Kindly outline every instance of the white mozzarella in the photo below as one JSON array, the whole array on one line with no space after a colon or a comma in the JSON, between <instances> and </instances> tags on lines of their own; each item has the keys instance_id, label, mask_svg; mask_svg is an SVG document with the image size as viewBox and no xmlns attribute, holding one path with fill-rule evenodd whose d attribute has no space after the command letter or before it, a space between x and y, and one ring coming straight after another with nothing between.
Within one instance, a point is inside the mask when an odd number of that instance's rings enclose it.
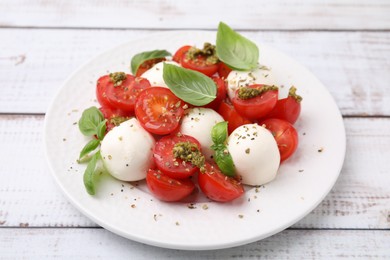
<instances>
[{"instance_id":1,"label":"white mozzarella","mask_svg":"<svg viewBox=\"0 0 390 260\"><path fill-rule=\"evenodd\" d=\"M103 161L105 167L112 176L120 180L127 181L137 181L145 178L146 174L152 163L152 151L155 143L154 139L147 131L142 128L137 119L133 118L122 123L118 126L114 127L111 131L107 133L102 142L101 147L101 154Z\"/></svg>"},{"instance_id":2,"label":"white mozzarella","mask_svg":"<svg viewBox=\"0 0 390 260\"><path fill-rule=\"evenodd\" d=\"M272 134L265 128L256 124L248 124L239 127L233 131L229 137L227 146L236 168L236 173L242 176L242 183L255 186L256 185L261 185L272 181L276 176L280 163L280 155L277 144Z\"/></svg>"},{"instance_id":3,"label":"white mozzarella","mask_svg":"<svg viewBox=\"0 0 390 260\"><path fill-rule=\"evenodd\" d=\"M163 78L163 67L164 63L175 65L180 67L180 64L173 61L164 61L156 64L153 67L146 71L140 76L147 79L149 79L148 80L152 86L158 86L168 88Z\"/></svg>"},{"instance_id":4,"label":"white mozzarella","mask_svg":"<svg viewBox=\"0 0 390 260\"><path fill-rule=\"evenodd\" d=\"M214 151L210 148L213 143L211 136L211 131L214 125L225 120L219 114L212 109L206 108L193 108L188 110L183 118L180 130L181 133L187 135L191 136L198 140L201 145L201 149L207 160L209 160L214 153Z\"/></svg>"},{"instance_id":5,"label":"white mozzarella","mask_svg":"<svg viewBox=\"0 0 390 260\"><path fill-rule=\"evenodd\" d=\"M234 70L230 72L227 78L228 88L228 95L231 100L234 97L236 90L244 86L255 84L259 84L272 85L276 84L275 78L271 70L263 66L255 69L251 71L234 71Z\"/></svg>"}]
</instances>

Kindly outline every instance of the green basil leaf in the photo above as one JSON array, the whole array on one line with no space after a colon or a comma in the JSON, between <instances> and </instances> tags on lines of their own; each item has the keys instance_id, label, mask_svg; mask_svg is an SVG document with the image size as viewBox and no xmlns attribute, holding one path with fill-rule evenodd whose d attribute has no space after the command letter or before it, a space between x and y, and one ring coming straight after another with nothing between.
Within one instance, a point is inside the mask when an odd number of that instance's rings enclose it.
<instances>
[{"instance_id":1,"label":"green basil leaf","mask_svg":"<svg viewBox=\"0 0 390 260\"><path fill-rule=\"evenodd\" d=\"M215 151L214 158L214 160L223 174L224 174L231 177L235 175L235 167L232 158L225 145L224 149L220 149Z\"/></svg>"},{"instance_id":2,"label":"green basil leaf","mask_svg":"<svg viewBox=\"0 0 390 260\"><path fill-rule=\"evenodd\" d=\"M227 121L223 121L218 123L212 128L211 133L212 140L214 144L224 144L228 136L228 126L227 128L228 123Z\"/></svg>"},{"instance_id":3,"label":"green basil leaf","mask_svg":"<svg viewBox=\"0 0 390 260\"><path fill-rule=\"evenodd\" d=\"M248 71L257 67L259 58L259 50L255 43L244 37L236 32L223 22L220 22L218 29L217 35L216 46L216 50L218 58L230 67L234 69L239 70Z\"/></svg>"},{"instance_id":4,"label":"green basil leaf","mask_svg":"<svg viewBox=\"0 0 390 260\"><path fill-rule=\"evenodd\" d=\"M100 122L97 128L97 136L99 140L103 140L104 137L106 132L106 121L108 120L102 120L104 121Z\"/></svg>"},{"instance_id":5,"label":"green basil leaf","mask_svg":"<svg viewBox=\"0 0 390 260\"><path fill-rule=\"evenodd\" d=\"M152 51L142 52L137 54L134 56L133 57L131 61L131 70L133 74L134 75L135 75L140 65L144 62L148 60L159 58L163 58L167 56L173 56L168 51L164 50L154 50Z\"/></svg>"},{"instance_id":6,"label":"green basil leaf","mask_svg":"<svg viewBox=\"0 0 390 260\"><path fill-rule=\"evenodd\" d=\"M95 107L91 107L83 111L82 115L78 123L79 128L81 132L81 133L87 136L92 136L96 134L97 134L97 128L98 126L104 119L103 115L99 109Z\"/></svg>"},{"instance_id":7,"label":"green basil leaf","mask_svg":"<svg viewBox=\"0 0 390 260\"><path fill-rule=\"evenodd\" d=\"M88 194L93 195L95 194L95 179L94 181L96 171L96 167L98 160L100 160L101 157L100 152L97 152L92 158L90 162L88 164L83 177L84 185L88 193Z\"/></svg>"},{"instance_id":8,"label":"green basil leaf","mask_svg":"<svg viewBox=\"0 0 390 260\"><path fill-rule=\"evenodd\" d=\"M196 106L202 106L207 104L213 101L216 97L217 88L215 82L211 79L203 74L199 72L187 69L173 65L165 63L163 69L163 78L165 82L173 93L178 97L186 102Z\"/></svg>"},{"instance_id":9,"label":"green basil leaf","mask_svg":"<svg viewBox=\"0 0 390 260\"><path fill-rule=\"evenodd\" d=\"M93 151L99 146L100 142L100 140L94 139L90 141L84 146L84 147L80 153L80 155L78 161L80 163L86 162L87 161L92 158L88 155Z\"/></svg>"}]
</instances>

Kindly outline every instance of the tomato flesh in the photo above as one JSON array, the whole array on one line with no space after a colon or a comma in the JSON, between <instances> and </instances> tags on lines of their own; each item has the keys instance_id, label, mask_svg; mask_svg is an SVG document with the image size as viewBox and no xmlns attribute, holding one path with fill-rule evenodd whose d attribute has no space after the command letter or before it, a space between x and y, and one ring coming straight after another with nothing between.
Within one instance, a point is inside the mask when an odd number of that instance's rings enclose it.
<instances>
[{"instance_id":1,"label":"tomato flesh","mask_svg":"<svg viewBox=\"0 0 390 260\"><path fill-rule=\"evenodd\" d=\"M219 62L214 64L207 62L207 60L204 56L200 55L199 55L194 59L188 59L187 54L188 50L193 46L189 46L188 45L181 47L174 55L173 60L180 63L183 67L189 69L197 71L202 73L208 76L211 76L215 74L218 70L219 66Z\"/></svg>"},{"instance_id":2,"label":"tomato flesh","mask_svg":"<svg viewBox=\"0 0 390 260\"><path fill-rule=\"evenodd\" d=\"M294 124L297 120L300 114L301 110L301 104L297 100L290 96L289 97L282 99L278 100L275 106L272 111L265 116L264 119L269 118L276 118L281 119L287 121L292 124Z\"/></svg>"},{"instance_id":3,"label":"tomato flesh","mask_svg":"<svg viewBox=\"0 0 390 260\"><path fill-rule=\"evenodd\" d=\"M270 90L265 92L258 96L252 98L246 99L242 99L238 97L238 91L237 89L235 96L232 100L233 105L239 114L246 118L254 120L259 119L267 115L275 106L277 102L278 98L278 90ZM254 85L248 86L248 88L257 88L262 89L263 85L256 84Z\"/></svg>"},{"instance_id":4,"label":"tomato flesh","mask_svg":"<svg viewBox=\"0 0 390 260\"><path fill-rule=\"evenodd\" d=\"M253 122L243 117L235 110L234 106L230 104L226 101L222 101L219 107L218 112L224 119L226 121L228 121L228 131L230 135L234 130L240 126L247 124L251 124Z\"/></svg>"},{"instance_id":5,"label":"tomato flesh","mask_svg":"<svg viewBox=\"0 0 390 260\"><path fill-rule=\"evenodd\" d=\"M153 155L154 161L158 169L168 176L172 178L179 179L183 179L193 175L198 169L198 167L194 166L189 162L186 162L180 159L175 158L173 154L173 149L176 143L183 142L189 142L195 144L200 151L200 145L198 141L194 138L190 136L179 134L172 134L172 135L164 137L157 141L153 151Z\"/></svg>"},{"instance_id":6,"label":"tomato flesh","mask_svg":"<svg viewBox=\"0 0 390 260\"><path fill-rule=\"evenodd\" d=\"M112 109L112 106L110 102L107 97L107 87L111 82L109 75L104 75L97 80L96 89L96 94L97 100L102 107L111 107Z\"/></svg>"},{"instance_id":7,"label":"tomato flesh","mask_svg":"<svg viewBox=\"0 0 390 260\"><path fill-rule=\"evenodd\" d=\"M212 200L220 202L226 202L231 201L241 196L244 192L242 184L237 180L233 178L227 176L222 173L217 166L206 162L205 169L207 170L203 173L198 173L198 179L199 187L206 196Z\"/></svg>"},{"instance_id":8,"label":"tomato flesh","mask_svg":"<svg viewBox=\"0 0 390 260\"><path fill-rule=\"evenodd\" d=\"M182 107L184 103L169 90L169 89L161 87L153 87L147 89L140 93L135 106L135 114L141 125L148 131L154 134L163 135L174 132L179 126L180 120L184 113L184 109Z\"/></svg>"},{"instance_id":9,"label":"tomato flesh","mask_svg":"<svg viewBox=\"0 0 390 260\"><path fill-rule=\"evenodd\" d=\"M217 88L217 94L215 99L210 103L204 106L207 108L211 108L215 110L217 110L219 107L221 103L226 97L227 93L226 88L226 83L222 78L218 77L212 77L212 78L216 84Z\"/></svg>"},{"instance_id":10,"label":"tomato flesh","mask_svg":"<svg viewBox=\"0 0 390 260\"><path fill-rule=\"evenodd\" d=\"M289 158L293 155L297 148L298 144L298 135L296 129L289 122L279 119L267 119L262 121L261 125L265 125L266 128L271 131L277 143L278 147L280 153L281 161L282 162Z\"/></svg>"},{"instance_id":11,"label":"tomato flesh","mask_svg":"<svg viewBox=\"0 0 390 260\"><path fill-rule=\"evenodd\" d=\"M221 62L220 62L218 70L218 73L219 77L226 79L232 70L232 69L228 67L225 63Z\"/></svg>"},{"instance_id":12,"label":"tomato flesh","mask_svg":"<svg viewBox=\"0 0 390 260\"><path fill-rule=\"evenodd\" d=\"M143 73L151 68L156 64L158 63L167 60L164 58L158 58L154 59L148 60L142 63L137 70L135 77L140 77Z\"/></svg>"},{"instance_id":13,"label":"tomato flesh","mask_svg":"<svg viewBox=\"0 0 390 260\"><path fill-rule=\"evenodd\" d=\"M110 79L106 84L106 95L111 105L111 106L126 112L133 112L136 100L136 99L141 91L150 87L150 84L148 80L140 77L135 77L129 74L126 74L126 78L121 84L116 87Z\"/></svg>"},{"instance_id":14,"label":"tomato flesh","mask_svg":"<svg viewBox=\"0 0 390 260\"><path fill-rule=\"evenodd\" d=\"M190 179L186 179L178 180L171 178L160 171L159 170L149 169L146 178L147 186L154 196L160 200L169 202L178 201L183 199L192 193L195 188L194 183Z\"/></svg>"}]
</instances>

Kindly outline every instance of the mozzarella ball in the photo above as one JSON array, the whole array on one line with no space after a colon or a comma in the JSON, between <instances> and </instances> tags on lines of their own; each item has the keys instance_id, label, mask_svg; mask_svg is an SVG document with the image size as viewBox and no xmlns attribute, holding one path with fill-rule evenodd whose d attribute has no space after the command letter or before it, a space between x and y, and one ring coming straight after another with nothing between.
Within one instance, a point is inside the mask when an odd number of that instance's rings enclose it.
<instances>
[{"instance_id":1,"label":"mozzarella ball","mask_svg":"<svg viewBox=\"0 0 390 260\"><path fill-rule=\"evenodd\" d=\"M237 174L241 175L243 184L252 185L261 185L272 181L276 176L280 163L280 155L276 141L270 131L263 127L256 124L248 124L239 127L233 131L229 137L227 146L234 162Z\"/></svg>"},{"instance_id":2,"label":"mozzarella ball","mask_svg":"<svg viewBox=\"0 0 390 260\"><path fill-rule=\"evenodd\" d=\"M142 77L148 79L149 83L150 81L151 86L158 86L168 88L163 78L163 69L164 63L175 65L180 67L180 64L173 61L164 61L156 64L151 68L143 73L141 76Z\"/></svg>"},{"instance_id":3,"label":"mozzarella ball","mask_svg":"<svg viewBox=\"0 0 390 260\"><path fill-rule=\"evenodd\" d=\"M112 176L120 180L127 181L137 181L145 178L148 170L153 162L152 157L152 151L155 143L154 139L147 131L142 128L137 119L133 118L126 121L115 127L109 132L105 136L101 144L101 154L103 161L105 167Z\"/></svg>"},{"instance_id":4,"label":"mozzarella ball","mask_svg":"<svg viewBox=\"0 0 390 260\"><path fill-rule=\"evenodd\" d=\"M211 131L215 124L216 124L225 120L216 112L212 109L206 108L193 108L186 111L186 114L183 118L180 130L181 133L187 135L191 136L198 140L201 145L202 152L208 161L215 152L210 148L213 143L211 136Z\"/></svg>"},{"instance_id":5,"label":"mozzarella ball","mask_svg":"<svg viewBox=\"0 0 390 260\"><path fill-rule=\"evenodd\" d=\"M276 82L275 78L271 70L263 66L261 66L251 71L234 71L234 70L230 72L227 78L228 88L228 95L231 100L235 95L236 90L242 87L251 85L255 84L274 85Z\"/></svg>"}]
</instances>

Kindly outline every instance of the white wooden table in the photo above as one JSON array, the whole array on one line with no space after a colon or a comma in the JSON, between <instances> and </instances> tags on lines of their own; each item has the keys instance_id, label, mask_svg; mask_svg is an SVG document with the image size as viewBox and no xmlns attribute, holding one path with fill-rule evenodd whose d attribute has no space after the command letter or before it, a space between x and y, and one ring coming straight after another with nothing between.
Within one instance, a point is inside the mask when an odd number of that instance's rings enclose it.
<instances>
[{"instance_id":1,"label":"white wooden table","mask_svg":"<svg viewBox=\"0 0 390 260\"><path fill-rule=\"evenodd\" d=\"M0 0L0 255L0 259L29 258L72 258L149 259L172 258L184 259L271 258L277 259L298 258L323 259L350 257L355 258L390 258L390 4L387 0L302 1L296 0L254 1L199 0L195 1L151 0L136 1L116 0L76 1ZM283 232L258 242L231 249L193 252L163 249L145 245L119 237L101 228L77 211L64 197L50 175L43 154L43 123L48 104L66 77L86 61L105 49L143 35L149 35L161 30L194 29L215 30L219 21L224 21L254 40L271 45L288 54L309 68L328 88L335 99L343 115L347 134L347 154L340 177L332 191L317 208L302 220Z\"/></svg>"}]
</instances>

